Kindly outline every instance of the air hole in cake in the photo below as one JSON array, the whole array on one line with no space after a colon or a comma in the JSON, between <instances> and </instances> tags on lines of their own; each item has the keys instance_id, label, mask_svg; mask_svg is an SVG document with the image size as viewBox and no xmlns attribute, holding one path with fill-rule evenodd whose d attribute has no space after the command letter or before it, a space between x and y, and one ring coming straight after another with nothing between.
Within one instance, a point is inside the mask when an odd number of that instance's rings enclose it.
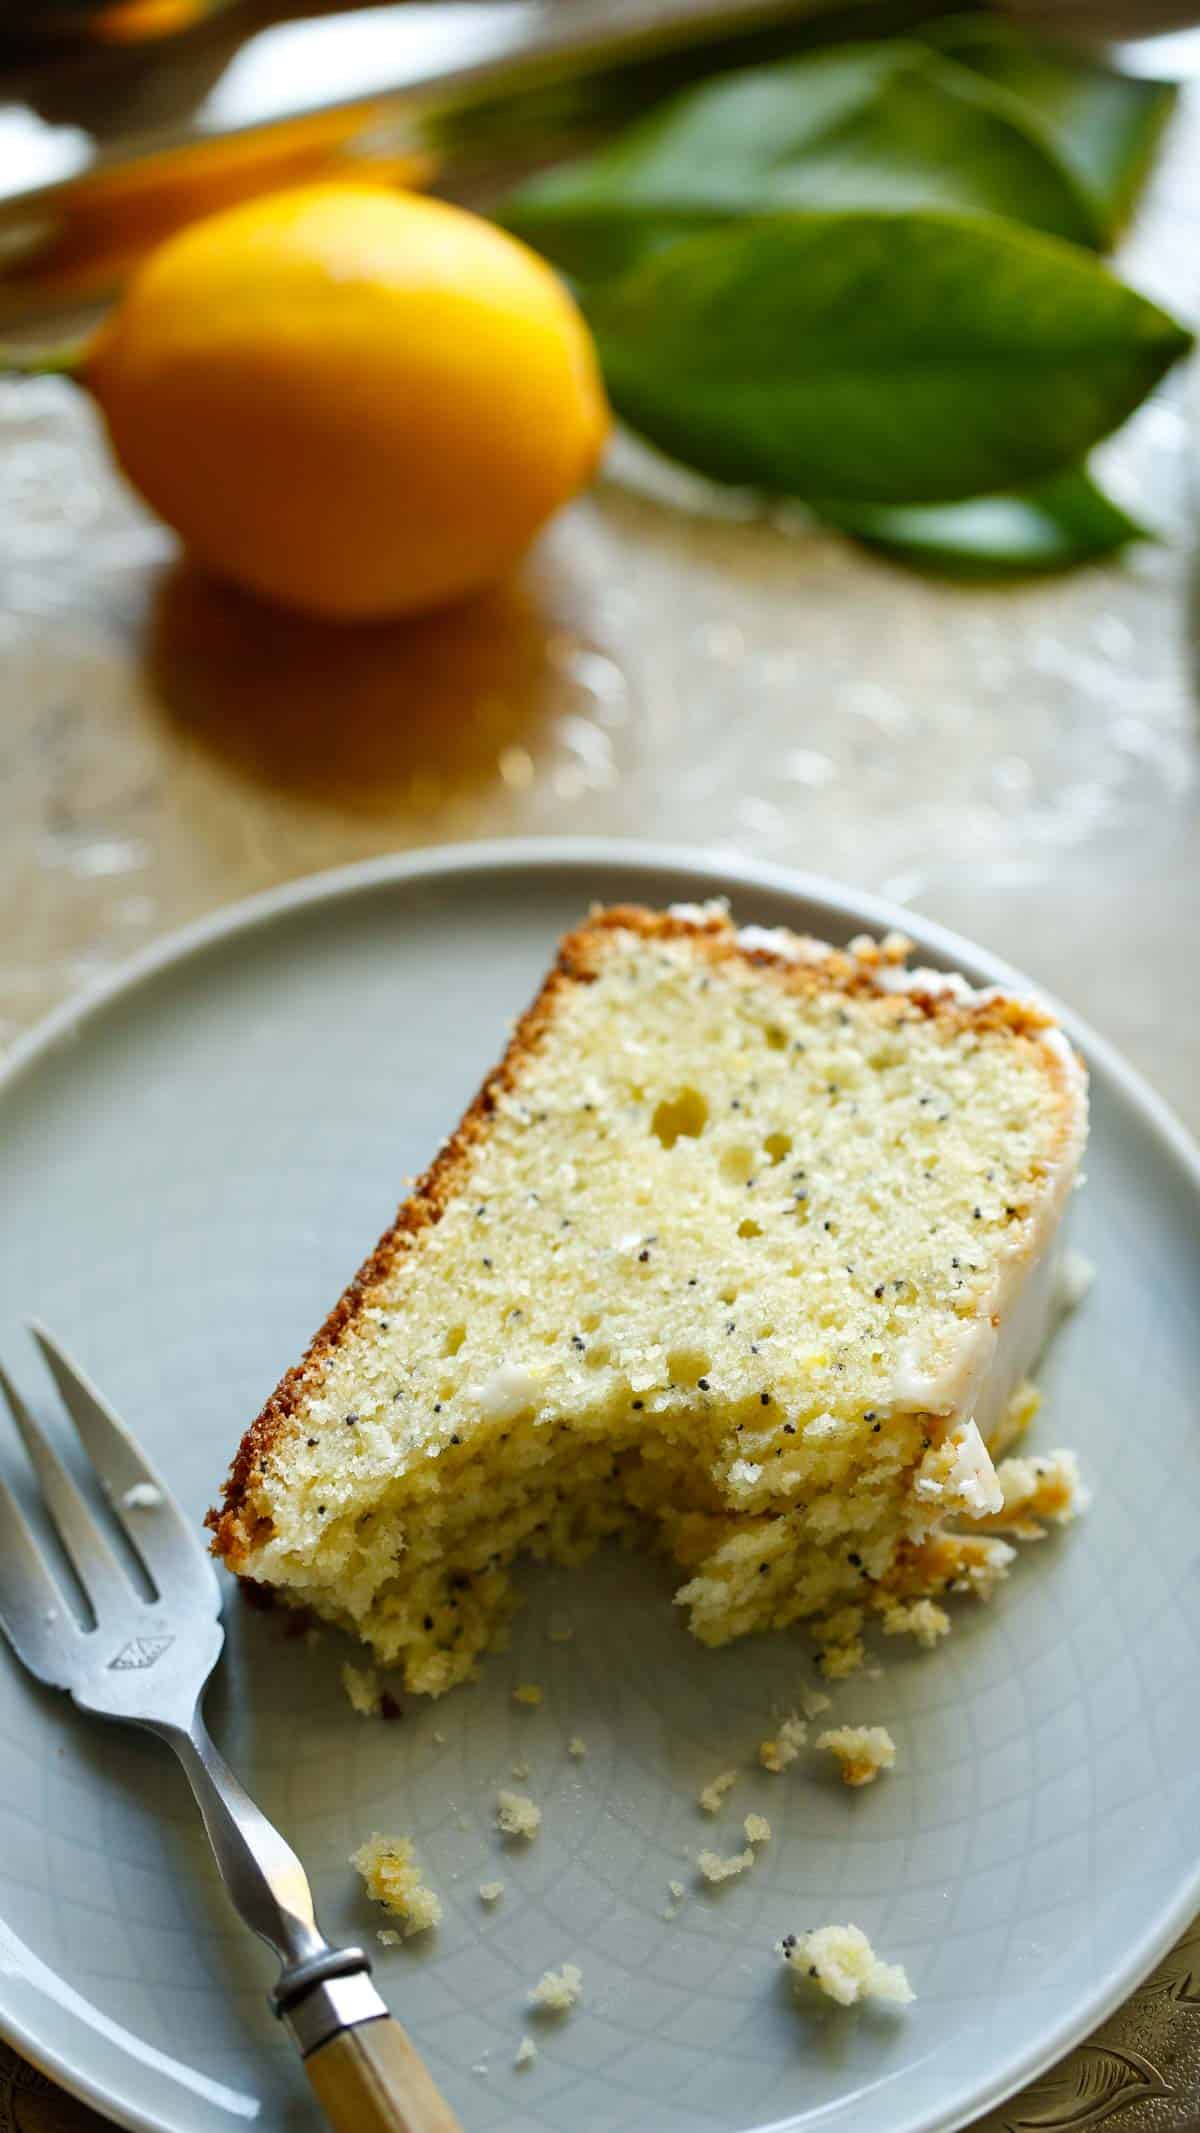
<instances>
[{"instance_id":1,"label":"air hole in cake","mask_svg":"<svg viewBox=\"0 0 1200 2133\"><path fill-rule=\"evenodd\" d=\"M668 1352L667 1361L670 1378L674 1384L691 1387L698 1386L701 1380L706 1378L712 1366L710 1354L700 1348L675 1348Z\"/></svg>"},{"instance_id":2,"label":"air hole in cake","mask_svg":"<svg viewBox=\"0 0 1200 2133\"><path fill-rule=\"evenodd\" d=\"M777 1165L791 1152L793 1145L792 1137L785 1133L776 1131L768 1135L764 1142L764 1149L772 1165Z\"/></svg>"},{"instance_id":3,"label":"air hole in cake","mask_svg":"<svg viewBox=\"0 0 1200 2133\"><path fill-rule=\"evenodd\" d=\"M777 1025L768 1025L764 1032L765 1040L769 1048L773 1050L782 1050L786 1048L788 1041L786 1033Z\"/></svg>"},{"instance_id":4,"label":"air hole in cake","mask_svg":"<svg viewBox=\"0 0 1200 2133\"><path fill-rule=\"evenodd\" d=\"M655 1109L650 1128L666 1150L672 1148L680 1138L697 1138L703 1133L709 1117L709 1108L706 1100L698 1089L687 1085L672 1097L661 1099Z\"/></svg>"},{"instance_id":5,"label":"air hole in cake","mask_svg":"<svg viewBox=\"0 0 1200 2133\"><path fill-rule=\"evenodd\" d=\"M752 1218L746 1217L738 1224L737 1236L744 1238L751 1238L760 1237L763 1233L760 1224Z\"/></svg>"},{"instance_id":6,"label":"air hole in cake","mask_svg":"<svg viewBox=\"0 0 1200 2133\"><path fill-rule=\"evenodd\" d=\"M720 1164L721 1175L729 1183L742 1186L748 1183L755 1171L755 1153L749 1146L739 1143L726 1148L721 1155Z\"/></svg>"}]
</instances>

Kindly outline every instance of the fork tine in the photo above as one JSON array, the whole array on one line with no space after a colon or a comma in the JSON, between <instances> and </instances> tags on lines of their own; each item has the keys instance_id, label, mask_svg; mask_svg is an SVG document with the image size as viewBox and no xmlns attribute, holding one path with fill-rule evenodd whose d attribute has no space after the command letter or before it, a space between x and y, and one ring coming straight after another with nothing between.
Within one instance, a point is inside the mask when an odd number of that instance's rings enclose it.
<instances>
[{"instance_id":1,"label":"fork tine","mask_svg":"<svg viewBox=\"0 0 1200 2133\"><path fill-rule=\"evenodd\" d=\"M107 1605L127 1609L133 1589L94 1517L58 1455L20 1397L4 1370L0 1367L0 1387L29 1456L60 1539L96 1617L100 1618Z\"/></svg>"},{"instance_id":2,"label":"fork tine","mask_svg":"<svg viewBox=\"0 0 1200 2133\"><path fill-rule=\"evenodd\" d=\"M73 1671L70 1661L71 1645L80 1637L79 1626L42 1557L20 1507L6 1483L0 1477L0 1625L21 1662L42 1681L61 1687L69 1686Z\"/></svg>"},{"instance_id":3,"label":"fork tine","mask_svg":"<svg viewBox=\"0 0 1200 2133\"><path fill-rule=\"evenodd\" d=\"M79 1367L40 1324L31 1321L30 1329L116 1514L163 1597L191 1599L214 1610L220 1607L220 1587L202 1538L184 1514L129 1432ZM128 1504L129 1491L153 1490L155 1499Z\"/></svg>"}]
</instances>

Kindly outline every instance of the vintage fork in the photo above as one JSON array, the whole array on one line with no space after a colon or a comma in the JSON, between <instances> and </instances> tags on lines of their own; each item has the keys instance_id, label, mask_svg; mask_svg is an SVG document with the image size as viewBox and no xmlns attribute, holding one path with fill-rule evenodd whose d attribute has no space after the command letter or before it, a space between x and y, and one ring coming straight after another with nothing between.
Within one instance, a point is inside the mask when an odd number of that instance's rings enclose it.
<instances>
[{"instance_id":1,"label":"vintage fork","mask_svg":"<svg viewBox=\"0 0 1200 2133\"><path fill-rule=\"evenodd\" d=\"M202 1541L118 1418L44 1329L33 1325L34 1335L96 1475L145 1573L147 1590L139 1591L63 1463L1 1368L0 1384L42 1491L44 1502L94 1619L83 1623L50 1572L10 1488L0 1477L0 1626L27 1669L44 1683L66 1690L80 1709L154 1732L175 1751L193 1788L227 1893L245 1922L274 1950L282 1966L269 2000L297 2044L314 2090L337 2133L460 2133L457 2120L370 1980L368 1959L361 1949L332 1947L317 1926L308 1880L299 1859L250 1798L212 1743L201 1716L202 1698L224 1643L219 1582Z\"/></svg>"}]
</instances>

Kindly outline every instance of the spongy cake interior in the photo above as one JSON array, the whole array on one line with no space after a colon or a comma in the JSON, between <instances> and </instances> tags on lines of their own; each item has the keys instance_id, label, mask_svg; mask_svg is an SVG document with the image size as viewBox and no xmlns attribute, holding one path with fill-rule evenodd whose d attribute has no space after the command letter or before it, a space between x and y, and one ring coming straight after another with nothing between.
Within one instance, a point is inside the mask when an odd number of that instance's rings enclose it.
<instances>
[{"instance_id":1,"label":"spongy cake interior","mask_svg":"<svg viewBox=\"0 0 1200 2133\"><path fill-rule=\"evenodd\" d=\"M947 1516L995 1512L990 1462L962 1438L1001 1325L1045 1255L1079 1151L1083 1102L1078 1068L1045 1015L1011 1000L908 988L893 951L836 956L785 936L748 945L722 920L603 913L564 942L560 963L499 1070L318 1342L245 1440L217 1538L232 1566L355 1628L417 1688L436 1692L469 1674L509 1604L508 1563L522 1550L574 1561L601 1536L621 1530L664 1545L690 1575L682 1593L696 1632L711 1642L875 1594L928 1589L964 1572L939 1539Z\"/></svg>"}]
</instances>

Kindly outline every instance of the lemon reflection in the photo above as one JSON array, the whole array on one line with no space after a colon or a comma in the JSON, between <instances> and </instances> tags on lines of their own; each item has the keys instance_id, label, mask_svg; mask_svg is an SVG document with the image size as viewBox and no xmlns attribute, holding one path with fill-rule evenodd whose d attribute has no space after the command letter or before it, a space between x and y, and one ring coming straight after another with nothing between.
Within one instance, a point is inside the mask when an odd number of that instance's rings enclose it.
<instances>
[{"instance_id":1,"label":"lemon reflection","mask_svg":"<svg viewBox=\"0 0 1200 2133\"><path fill-rule=\"evenodd\" d=\"M444 803L498 784L519 788L542 746L552 709L554 618L529 578L516 579L452 608L394 623L351 627L308 620L264 605L182 563L162 583L150 621L145 664L153 695L180 733L259 783L334 809L379 817L420 808L435 793Z\"/></svg>"}]
</instances>

